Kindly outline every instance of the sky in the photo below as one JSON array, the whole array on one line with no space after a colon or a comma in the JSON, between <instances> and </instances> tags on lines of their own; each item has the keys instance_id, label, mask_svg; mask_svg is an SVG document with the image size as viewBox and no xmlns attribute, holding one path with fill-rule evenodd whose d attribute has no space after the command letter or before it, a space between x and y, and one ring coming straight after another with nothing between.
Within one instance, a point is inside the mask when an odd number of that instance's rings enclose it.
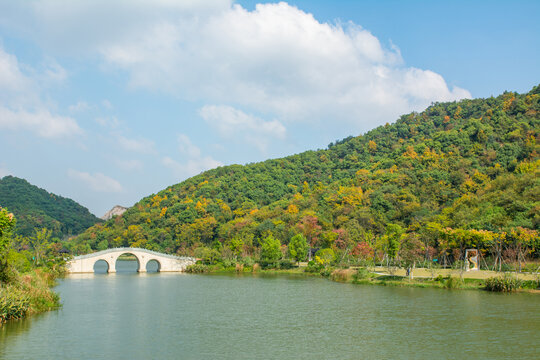
<instances>
[{"instance_id":1,"label":"sky","mask_svg":"<svg viewBox=\"0 0 540 360\"><path fill-rule=\"evenodd\" d=\"M306 0L275 2L216 0L94 0L82 1L38 0L18 1L0 0L0 176L15 175L51 192L74 199L99 217L115 205L131 206L138 200L208 169L233 164L244 164L327 147L333 140L359 135L412 111L421 111L432 103L498 95L505 91L527 92L540 82L540 1L490 1Z\"/></svg>"}]
</instances>

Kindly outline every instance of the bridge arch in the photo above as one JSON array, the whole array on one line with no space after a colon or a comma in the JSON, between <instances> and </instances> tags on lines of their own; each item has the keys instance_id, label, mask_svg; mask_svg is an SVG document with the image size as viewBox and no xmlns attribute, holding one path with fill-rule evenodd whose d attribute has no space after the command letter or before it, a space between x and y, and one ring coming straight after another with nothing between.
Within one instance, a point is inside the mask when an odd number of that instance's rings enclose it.
<instances>
[{"instance_id":1,"label":"bridge arch","mask_svg":"<svg viewBox=\"0 0 540 360\"><path fill-rule=\"evenodd\" d=\"M110 266L108 261L104 259L99 259L93 263L93 272L96 273L108 273L110 269Z\"/></svg>"},{"instance_id":2,"label":"bridge arch","mask_svg":"<svg viewBox=\"0 0 540 360\"><path fill-rule=\"evenodd\" d=\"M132 252L128 252L126 251L116 256L115 260L115 266L116 272L130 273L137 272L141 272L142 264L142 260L139 254ZM132 261L136 261L136 264L133 264Z\"/></svg>"},{"instance_id":3,"label":"bridge arch","mask_svg":"<svg viewBox=\"0 0 540 360\"><path fill-rule=\"evenodd\" d=\"M146 271L149 272L160 272L161 270L161 264L159 260L152 258L153 259L149 259L146 264Z\"/></svg>"}]
</instances>

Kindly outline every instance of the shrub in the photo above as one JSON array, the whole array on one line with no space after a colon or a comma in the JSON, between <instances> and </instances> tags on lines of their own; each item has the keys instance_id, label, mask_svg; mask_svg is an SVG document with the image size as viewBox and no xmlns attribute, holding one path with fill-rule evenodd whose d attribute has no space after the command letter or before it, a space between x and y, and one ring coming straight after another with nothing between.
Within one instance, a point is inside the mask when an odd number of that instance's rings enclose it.
<instances>
[{"instance_id":1,"label":"shrub","mask_svg":"<svg viewBox=\"0 0 540 360\"><path fill-rule=\"evenodd\" d=\"M295 264L290 260L288 259L284 259L279 261L279 268L282 269L290 269L294 267L295 267Z\"/></svg>"},{"instance_id":2,"label":"shrub","mask_svg":"<svg viewBox=\"0 0 540 360\"><path fill-rule=\"evenodd\" d=\"M195 263L197 264L190 265L186 267L185 271L188 273L206 273L209 271L209 267L206 265L198 263Z\"/></svg>"},{"instance_id":3,"label":"shrub","mask_svg":"<svg viewBox=\"0 0 540 360\"><path fill-rule=\"evenodd\" d=\"M251 257L247 256L243 258L242 257L241 261L244 266L252 267L255 263L254 259Z\"/></svg>"},{"instance_id":4,"label":"shrub","mask_svg":"<svg viewBox=\"0 0 540 360\"><path fill-rule=\"evenodd\" d=\"M324 266L326 266L332 263L336 260L336 256L333 250L329 248L325 248L318 251L315 255L315 262L319 263Z\"/></svg>"},{"instance_id":5,"label":"shrub","mask_svg":"<svg viewBox=\"0 0 540 360\"><path fill-rule=\"evenodd\" d=\"M333 281L342 282L348 282L356 279L357 272L352 269L335 269L331 274L331 278Z\"/></svg>"},{"instance_id":6,"label":"shrub","mask_svg":"<svg viewBox=\"0 0 540 360\"><path fill-rule=\"evenodd\" d=\"M260 267L263 269L273 269L278 268L279 264L277 261L269 261L261 260L259 263Z\"/></svg>"},{"instance_id":7,"label":"shrub","mask_svg":"<svg viewBox=\"0 0 540 360\"><path fill-rule=\"evenodd\" d=\"M366 268L362 267L358 269L358 270L354 276L354 280L356 281L365 279L369 277L370 275L369 271Z\"/></svg>"},{"instance_id":8,"label":"shrub","mask_svg":"<svg viewBox=\"0 0 540 360\"><path fill-rule=\"evenodd\" d=\"M14 250L10 250L8 254L8 263L12 265L18 272L23 273L30 271L32 267L32 263L29 260L27 255L28 251L18 252Z\"/></svg>"},{"instance_id":9,"label":"shrub","mask_svg":"<svg viewBox=\"0 0 540 360\"><path fill-rule=\"evenodd\" d=\"M448 276L444 284L444 287L448 289L455 289L461 287L463 284L463 280L459 278L450 276Z\"/></svg>"},{"instance_id":10,"label":"shrub","mask_svg":"<svg viewBox=\"0 0 540 360\"><path fill-rule=\"evenodd\" d=\"M27 296L22 292L18 290L13 287L7 288L0 288L0 324L8 320L15 319L19 319L24 317L27 313L29 309L29 300Z\"/></svg>"},{"instance_id":11,"label":"shrub","mask_svg":"<svg viewBox=\"0 0 540 360\"><path fill-rule=\"evenodd\" d=\"M324 267L320 272L321 275L325 277L328 277L333 273L334 269L335 268L329 267Z\"/></svg>"},{"instance_id":12,"label":"shrub","mask_svg":"<svg viewBox=\"0 0 540 360\"><path fill-rule=\"evenodd\" d=\"M322 270L323 266L322 264L315 263L314 261L310 261L304 271L308 273L318 273Z\"/></svg>"},{"instance_id":13,"label":"shrub","mask_svg":"<svg viewBox=\"0 0 540 360\"><path fill-rule=\"evenodd\" d=\"M486 279L485 285L485 289L489 291L498 292L510 292L515 291L521 287L522 281L519 279L506 274L501 277L494 277Z\"/></svg>"}]
</instances>

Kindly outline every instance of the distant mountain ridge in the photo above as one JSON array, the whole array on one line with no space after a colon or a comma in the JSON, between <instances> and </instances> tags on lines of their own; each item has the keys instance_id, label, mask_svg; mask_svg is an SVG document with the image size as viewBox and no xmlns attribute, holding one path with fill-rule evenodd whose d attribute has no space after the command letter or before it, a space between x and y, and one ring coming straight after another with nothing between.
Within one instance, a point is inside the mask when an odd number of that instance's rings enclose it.
<instances>
[{"instance_id":1,"label":"distant mountain ridge","mask_svg":"<svg viewBox=\"0 0 540 360\"><path fill-rule=\"evenodd\" d=\"M15 216L17 220L16 229L16 233L24 236L31 236L35 229L47 228L53 231L53 236L62 238L73 235L77 235L101 220L89 212L89 210L71 199L54 194L31 184L27 180L11 176L6 176L0 180L0 206L8 208Z\"/></svg>"},{"instance_id":2,"label":"distant mountain ridge","mask_svg":"<svg viewBox=\"0 0 540 360\"><path fill-rule=\"evenodd\" d=\"M118 205L116 205L110 210L104 214L101 218L101 219L106 221L107 220L111 219L114 216L119 216L123 214L128 208Z\"/></svg>"}]
</instances>

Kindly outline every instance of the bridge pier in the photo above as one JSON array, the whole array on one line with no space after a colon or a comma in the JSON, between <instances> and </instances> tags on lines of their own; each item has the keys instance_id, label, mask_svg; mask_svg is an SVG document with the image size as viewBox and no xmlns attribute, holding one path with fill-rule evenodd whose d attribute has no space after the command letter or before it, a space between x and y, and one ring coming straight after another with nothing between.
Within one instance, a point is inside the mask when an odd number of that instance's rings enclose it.
<instances>
[{"instance_id":1,"label":"bridge pier","mask_svg":"<svg viewBox=\"0 0 540 360\"><path fill-rule=\"evenodd\" d=\"M144 255L140 255L138 258L139 265L139 269L138 272L141 273L147 272L146 267L148 260L147 258L146 260Z\"/></svg>"},{"instance_id":2,"label":"bridge pier","mask_svg":"<svg viewBox=\"0 0 540 360\"><path fill-rule=\"evenodd\" d=\"M105 260L108 264L109 266L108 273L116 273L116 261L118 257L118 256L111 255L110 257L106 257L102 260ZM93 269L93 266L92 267Z\"/></svg>"}]
</instances>

